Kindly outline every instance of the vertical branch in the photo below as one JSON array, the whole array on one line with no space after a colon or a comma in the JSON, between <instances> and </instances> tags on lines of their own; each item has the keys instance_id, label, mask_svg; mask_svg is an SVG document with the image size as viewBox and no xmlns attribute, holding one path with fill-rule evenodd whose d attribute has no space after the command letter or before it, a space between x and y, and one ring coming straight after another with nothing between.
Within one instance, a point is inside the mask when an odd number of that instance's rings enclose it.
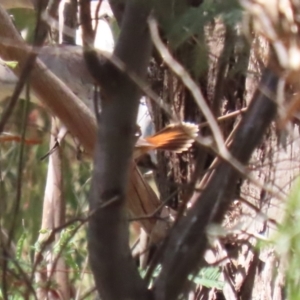
<instances>
[{"instance_id":1,"label":"vertical branch","mask_svg":"<svg viewBox=\"0 0 300 300\"><path fill-rule=\"evenodd\" d=\"M65 3L63 15L64 13L64 26L68 27L69 28L73 31L73 35L71 37L70 35L63 32L63 42L67 44L74 45L76 44L76 37L77 19L77 0L69 0Z\"/></svg>"},{"instance_id":2,"label":"vertical branch","mask_svg":"<svg viewBox=\"0 0 300 300\"><path fill-rule=\"evenodd\" d=\"M75 37L76 33L75 29L77 24L77 1L71 0L73 1L66 1L64 7L63 12L64 16L63 21L63 34L62 38L64 44L75 44ZM58 288L61 295L63 299L69 299L70 295L69 273L67 271L67 267L65 259L61 256L62 252L57 253L58 257L54 258L51 273L54 273L55 280L58 284ZM65 199L62 195L62 189L59 195L58 193L54 199L54 205L56 209L54 213L54 227L60 227L64 225L66 221L65 215L66 213L66 203ZM56 176L60 189L64 188L63 187L62 158L61 151L55 151L58 153L53 153L53 165L56 166ZM64 28L67 27L74 29L74 34L75 35L71 36L64 34ZM61 238L61 232L58 232L55 237L56 244L58 244ZM64 131L64 125L60 125L60 131ZM50 147L51 147L52 142L51 140ZM63 248L66 245L62 245ZM54 119L51 120L54 122Z\"/></svg>"},{"instance_id":3,"label":"vertical branch","mask_svg":"<svg viewBox=\"0 0 300 300\"><path fill-rule=\"evenodd\" d=\"M148 299L149 297L145 284L140 277L130 253L128 225L125 206L125 198L128 182L128 177L132 160L132 153L136 138L136 120L140 95L140 91L127 75L118 70L111 64L107 63L103 70L98 61L96 53L89 48L92 42L92 32L88 12L89 1L81 0L81 22L83 26L83 39L86 49L84 54L88 69L102 87L102 110L99 124L91 192L89 200L91 210L95 212L89 220L89 235L88 239L91 268L94 274L97 289L105 299ZM146 1L128 1L125 10L120 36L113 54L124 63L129 70L141 78L145 78L151 51L151 42L146 22L150 10L147 6ZM96 210L102 204L113 198L118 200L104 209Z\"/></svg>"},{"instance_id":4,"label":"vertical branch","mask_svg":"<svg viewBox=\"0 0 300 300\"><path fill-rule=\"evenodd\" d=\"M47 177L43 206L42 225L41 224L42 234L41 232L38 239L40 244L44 242L49 237L42 232L48 231L48 233L56 227L61 226L65 221L65 204L62 195L62 183L61 152L59 148L51 154L49 158ZM39 299L47 297L48 293L47 289L44 289L45 285L50 279L48 275L51 271L56 269L55 274L55 278L59 286L60 294L64 296L64 299L68 299L69 288L68 287L68 276L66 271L65 273L65 264L62 258L58 259L56 266L52 266L56 256L53 255L53 243L47 250L44 255L44 261L47 261L46 266L46 270L44 270L44 265L41 266L42 270L37 270L35 275L36 281L39 287L37 294ZM55 118L52 118L52 123L50 143L50 151L55 146L57 139L57 126ZM61 233L57 233L55 237L55 241L58 242Z\"/></svg>"},{"instance_id":5,"label":"vertical branch","mask_svg":"<svg viewBox=\"0 0 300 300\"><path fill-rule=\"evenodd\" d=\"M64 136L60 138L60 133L65 132L65 128L61 124L57 124L56 118L52 118L52 126L51 130L52 134L50 140L50 152L55 146L57 149L50 156L49 160L46 187L44 201L43 211L42 230L50 231L65 224L65 218L66 204L63 195L62 153L61 148L56 147L57 140L62 141ZM67 267L61 251L57 255L57 257L52 254L54 249L50 246L47 250L49 252L45 255L48 259L47 264L47 275L44 274L44 280L50 283L52 275L53 276L58 286L58 294L64 299L69 299L69 275L67 271ZM68 26L74 29L74 36L69 36L62 33L63 42L67 43L70 41L73 45L75 42L75 30L77 15L77 5L76 1L64 3L63 12L63 28L62 32L64 32L64 27ZM52 2L49 13L51 17L56 17L60 1L57 0ZM61 232L57 232L55 235L55 244L60 244ZM41 293L48 294L47 287L46 290L39 289ZM43 234L41 234L39 239L43 240Z\"/></svg>"},{"instance_id":6,"label":"vertical branch","mask_svg":"<svg viewBox=\"0 0 300 300\"><path fill-rule=\"evenodd\" d=\"M53 205L54 211L53 209L54 228L60 227L65 224L66 204L65 199L63 196L63 189L62 156L62 152L60 148L51 155L52 160L49 159L49 165L51 162L54 166L50 168L53 170ZM61 255L61 251L56 255L60 256L58 258L54 257L53 258L51 269L51 274L54 269L54 276L55 280L58 285L58 289L63 299L69 299L69 275L65 261L65 259ZM57 245L61 238L61 232L57 232L55 236L55 241ZM57 141L55 137L51 136L50 147ZM52 118L52 126L55 126L54 122L54 118ZM60 127L60 130L64 130L64 128Z\"/></svg>"},{"instance_id":7,"label":"vertical branch","mask_svg":"<svg viewBox=\"0 0 300 300\"><path fill-rule=\"evenodd\" d=\"M22 195L23 175L24 160L25 150L24 146L25 144L25 136L27 127L27 123L29 108L30 97L29 94L29 85L27 84L26 99L22 121L22 125L21 140L19 158L17 170L16 197L14 204L12 219L10 226L9 234L7 239L7 243L3 244L2 251L2 255L5 259L3 263L2 270L2 285L4 298L7 298L7 281L8 267L7 263L10 258L9 254L9 250L13 247L13 243L14 235L16 231L17 227L17 222L19 215L20 211L20 207Z\"/></svg>"}]
</instances>

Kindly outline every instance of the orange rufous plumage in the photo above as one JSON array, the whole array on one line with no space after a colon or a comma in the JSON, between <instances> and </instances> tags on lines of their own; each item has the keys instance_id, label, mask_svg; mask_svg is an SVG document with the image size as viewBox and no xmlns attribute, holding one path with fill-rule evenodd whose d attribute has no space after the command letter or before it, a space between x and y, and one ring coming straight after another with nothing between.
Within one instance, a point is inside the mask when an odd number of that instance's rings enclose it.
<instances>
[{"instance_id":1,"label":"orange rufous plumage","mask_svg":"<svg viewBox=\"0 0 300 300\"><path fill-rule=\"evenodd\" d=\"M177 124L172 124L167 126L155 134L144 138L139 138L135 146L134 153L133 155L135 159L148 152L152 150L163 150L172 151L176 153L180 153L189 149L197 136L198 132L198 126L191 123L184 122ZM21 137L16 135L10 134L6 134L1 136L0 137L0 142L21 142ZM29 145L33 145L40 144L42 140L33 138L31 139L25 138L24 142Z\"/></svg>"},{"instance_id":2,"label":"orange rufous plumage","mask_svg":"<svg viewBox=\"0 0 300 300\"><path fill-rule=\"evenodd\" d=\"M151 136L145 138L141 138L137 141L134 152L134 157L135 159L151 150L163 150L172 151L176 153L180 153L189 149L193 143L198 133L198 126L191 123L184 122L177 124L172 124L167 126L157 133Z\"/></svg>"}]
</instances>

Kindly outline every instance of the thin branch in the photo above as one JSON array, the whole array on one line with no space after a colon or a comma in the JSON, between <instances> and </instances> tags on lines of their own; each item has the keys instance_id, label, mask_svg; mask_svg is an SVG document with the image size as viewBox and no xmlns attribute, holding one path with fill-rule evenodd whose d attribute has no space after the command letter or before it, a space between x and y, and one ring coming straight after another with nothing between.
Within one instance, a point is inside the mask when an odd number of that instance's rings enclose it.
<instances>
[{"instance_id":1,"label":"thin branch","mask_svg":"<svg viewBox=\"0 0 300 300\"><path fill-rule=\"evenodd\" d=\"M221 131L216 120L204 98L200 89L196 83L189 74L171 55L159 36L157 23L153 18L149 18L149 26L153 42L166 63L169 67L182 81L192 94L200 109L203 113L208 122L217 146L216 150L214 146L208 139L201 136L195 139L198 143L211 149L218 157L231 165L243 176L244 176L257 186L273 195L283 201L284 201L284 195L282 195L282 191L279 189L276 190L272 184L263 184L252 175L248 171L240 162L240 161L229 152L223 139ZM275 92L272 92L267 88L261 85L260 92L273 101Z\"/></svg>"},{"instance_id":2,"label":"thin branch","mask_svg":"<svg viewBox=\"0 0 300 300\"><path fill-rule=\"evenodd\" d=\"M10 100L8 105L2 115L0 122L0 133L3 133L4 127L12 113L14 108L27 81L32 71L37 55L35 52L31 52L28 57L21 72L19 79L13 94ZM36 23L34 40L33 47L37 47L42 45L45 39L47 32L47 28L41 19L42 7L40 7L38 13L37 23Z\"/></svg>"},{"instance_id":3,"label":"thin branch","mask_svg":"<svg viewBox=\"0 0 300 300\"><path fill-rule=\"evenodd\" d=\"M22 193L23 171L24 161L24 157L25 147L24 149L25 142L25 138L27 126L26 127L28 117L30 100L30 91L29 93L30 88L27 82L26 95L25 107L24 109L23 116L22 120L23 120L21 136L20 151L19 155L18 170L17 174L18 174L16 190L16 199L14 205L14 213L12 217L12 222L11 227L9 232L9 236L7 245L7 249L9 249L13 240L14 236L14 233L16 229L17 219L19 212L21 200Z\"/></svg>"},{"instance_id":4,"label":"thin branch","mask_svg":"<svg viewBox=\"0 0 300 300\"><path fill-rule=\"evenodd\" d=\"M164 255L162 259L162 270L155 283L155 291L156 299L163 300L172 299L176 299L182 290L189 274L194 274L204 265L204 253L208 246L207 226L212 223L222 224L221 223L234 197L236 183L239 177L239 173L230 165L226 162L222 162L216 169L205 189L200 195L195 193L195 206L188 212L186 217L181 219L173 228L170 233L168 241L164 244ZM235 135L230 149L234 157L244 163L247 163L254 149L260 142L265 132L276 115L276 104L269 98L258 88L246 113ZM261 81L261 86L265 86L271 91L276 91L278 79L270 70L266 70Z\"/></svg>"},{"instance_id":5,"label":"thin branch","mask_svg":"<svg viewBox=\"0 0 300 300\"><path fill-rule=\"evenodd\" d=\"M157 23L152 16L149 20L149 26L152 39L157 49L161 55L164 61L175 74L182 80L184 84L188 89L190 91L207 121L211 130L219 152L222 153L226 153L227 151L224 141L223 136L215 118L204 97L199 87L195 82L187 71L174 59L173 59L165 45L163 43L159 35ZM209 146L209 144L206 145Z\"/></svg>"}]
</instances>

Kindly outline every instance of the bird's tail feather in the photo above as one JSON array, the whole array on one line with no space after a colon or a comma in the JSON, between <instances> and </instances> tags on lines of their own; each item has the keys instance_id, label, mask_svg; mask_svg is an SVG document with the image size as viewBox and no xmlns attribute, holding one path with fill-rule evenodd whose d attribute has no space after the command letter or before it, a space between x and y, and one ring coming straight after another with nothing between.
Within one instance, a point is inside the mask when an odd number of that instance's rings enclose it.
<instances>
[{"instance_id":1,"label":"bird's tail feather","mask_svg":"<svg viewBox=\"0 0 300 300\"><path fill-rule=\"evenodd\" d=\"M198 133L198 126L194 124L185 122L178 124L172 124L166 127L160 131L153 135L145 138L146 142L150 145L153 150L155 149L172 151L176 153L180 153L189 149L193 143Z\"/></svg>"}]
</instances>

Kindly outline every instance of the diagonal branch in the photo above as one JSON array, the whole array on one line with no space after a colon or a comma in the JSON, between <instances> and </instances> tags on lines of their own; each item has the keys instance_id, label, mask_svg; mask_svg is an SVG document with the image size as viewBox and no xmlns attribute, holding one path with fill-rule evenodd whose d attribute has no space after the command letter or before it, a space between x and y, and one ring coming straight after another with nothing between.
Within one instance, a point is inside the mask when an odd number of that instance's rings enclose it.
<instances>
[{"instance_id":1,"label":"diagonal branch","mask_svg":"<svg viewBox=\"0 0 300 300\"><path fill-rule=\"evenodd\" d=\"M93 153L95 143L96 129L95 122L89 109L55 76L38 60L37 61L31 73L31 86L35 93L51 111L56 116L60 118L67 127L81 142L89 153ZM0 5L0 57L9 61L18 61L18 66L12 70L19 77L27 58L31 52L31 48L27 46L21 37L15 29L13 24L9 16L4 9Z\"/></svg>"},{"instance_id":2,"label":"diagonal branch","mask_svg":"<svg viewBox=\"0 0 300 300\"><path fill-rule=\"evenodd\" d=\"M213 223L220 224L229 206L233 199L237 181L239 177L238 172L226 162L222 162L217 168L201 195L198 191L192 196L196 203L194 207L189 211L187 217L180 220L170 233L170 237L164 249L165 256L163 257L162 270L155 284L155 299L176 299L182 290L189 274L195 274L203 264L204 253L208 246L207 230L209 225ZM269 96L276 91L278 79L270 70L266 70L264 74L260 85L237 131L230 149L233 156L243 164L247 163L253 151L259 144L265 132L272 121L275 117L276 111L276 104ZM266 88L269 92L267 94L263 93Z\"/></svg>"}]
</instances>

